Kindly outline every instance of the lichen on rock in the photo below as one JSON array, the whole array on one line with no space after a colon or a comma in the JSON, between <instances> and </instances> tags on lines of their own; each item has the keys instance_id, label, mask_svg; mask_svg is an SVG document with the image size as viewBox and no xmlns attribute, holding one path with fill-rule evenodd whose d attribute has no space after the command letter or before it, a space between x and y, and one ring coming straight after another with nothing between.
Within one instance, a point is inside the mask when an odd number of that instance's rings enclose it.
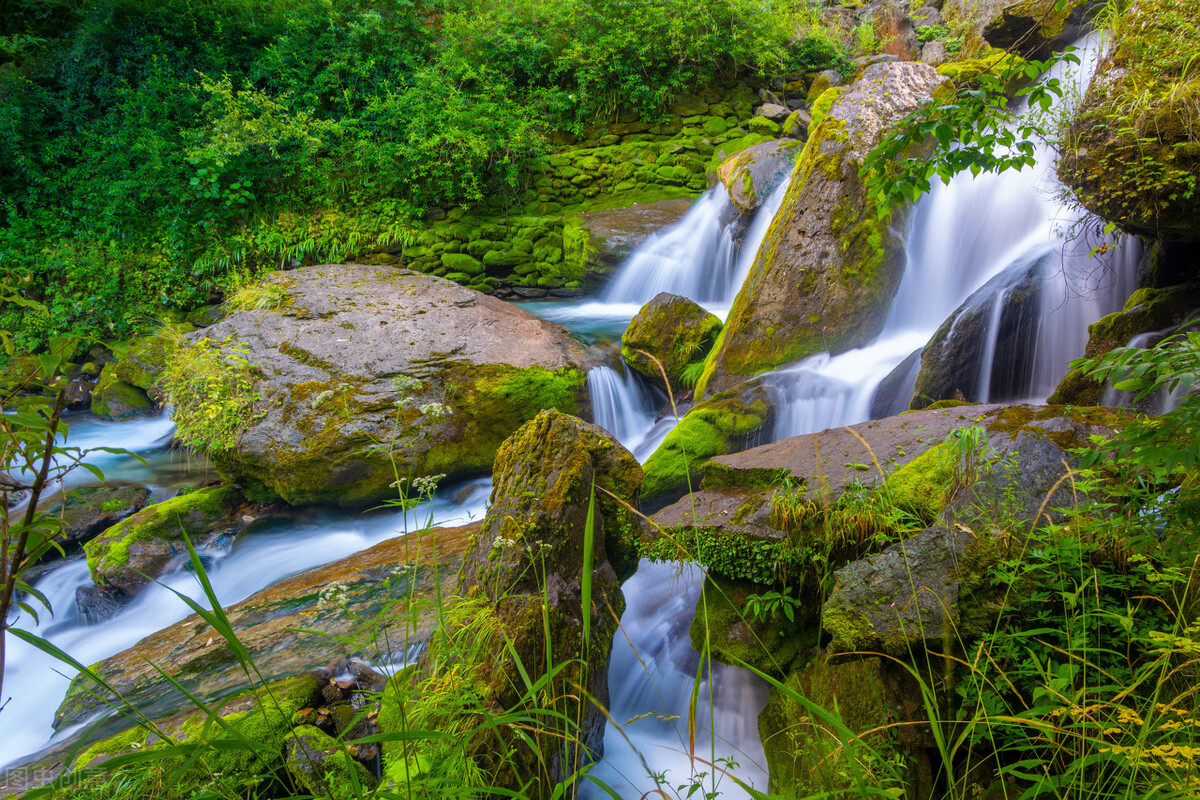
<instances>
[{"instance_id":1,"label":"lichen on rock","mask_svg":"<svg viewBox=\"0 0 1200 800\"><path fill-rule=\"evenodd\" d=\"M443 475L452 478L488 472L501 441L544 407L586 415L588 406L582 347L563 329L504 302L441 279L384 267L342 265L309 268L278 274L269 280L284 287L291 301L284 308L236 311L198 335L249 365L254 414L239 414L247 424L210 456L221 473L257 500L280 498L294 505L326 502L358 507L396 497L398 487L419 476ZM177 407L206 402L200 391L173 397Z\"/></svg>"}]
</instances>

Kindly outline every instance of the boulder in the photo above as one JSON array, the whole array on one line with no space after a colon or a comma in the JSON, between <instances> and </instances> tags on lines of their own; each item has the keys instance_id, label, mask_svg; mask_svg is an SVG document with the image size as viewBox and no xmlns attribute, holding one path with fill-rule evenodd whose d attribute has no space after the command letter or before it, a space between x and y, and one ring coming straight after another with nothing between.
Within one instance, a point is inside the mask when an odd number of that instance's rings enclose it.
<instances>
[{"instance_id":1,"label":"boulder","mask_svg":"<svg viewBox=\"0 0 1200 800\"><path fill-rule=\"evenodd\" d=\"M824 628L831 637L830 648L833 652L881 652L900 657L920 656L926 648L938 649L947 639L960 635L958 565L975 541L973 533L956 528L932 527L911 538L890 546L878 554L851 563L835 571L836 587L826 601L823 617Z\"/></svg>"},{"instance_id":2,"label":"boulder","mask_svg":"<svg viewBox=\"0 0 1200 800\"><path fill-rule=\"evenodd\" d=\"M248 401L234 433L207 448L219 471L256 500L282 499L293 505L327 502L359 507L397 496L397 476L404 480L433 475L464 476L488 472L501 441L544 407L586 414L587 404L584 350L564 329L511 305L439 278L386 267L339 265L307 268L274 275L269 280L286 299L273 309L235 312L200 333L209 348L221 349ZM173 398L178 410L198 411L206 401L202 391Z\"/></svg>"},{"instance_id":3,"label":"boulder","mask_svg":"<svg viewBox=\"0 0 1200 800\"><path fill-rule=\"evenodd\" d=\"M941 13L939 9L928 6L923 6L913 12L911 16L914 28L919 29L929 27L937 27L943 25L944 21Z\"/></svg>"},{"instance_id":4,"label":"boulder","mask_svg":"<svg viewBox=\"0 0 1200 800\"><path fill-rule=\"evenodd\" d=\"M687 298L661 292L650 300L631 321L621 338L621 356L629 366L644 376L653 384L665 390L669 387L674 396L678 397L692 385L685 380L684 371L689 365L704 361L721 328L721 321L717 317Z\"/></svg>"},{"instance_id":5,"label":"boulder","mask_svg":"<svg viewBox=\"0 0 1200 800\"><path fill-rule=\"evenodd\" d=\"M773 121L781 123L785 120L790 113L790 110L786 104L765 103L755 110L755 116L760 117L764 117Z\"/></svg>"},{"instance_id":6,"label":"boulder","mask_svg":"<svg viewBox=\"0 0 1200 800\"><path fill-rule=\"evenodd\" d=\"M832 99L830 111L817 122L817 106L813 107L814 127L796 165L788 193L739 294L698 389L697 397L731 388L746 378L827 349L838 353L862 344L878 333L903 269L902 212L880 218L858 174L862 160L904 116L928 100L945 81L931 66L914 63L893 63L869 67L851 88ZM829 89L823 97L841 90Z\"/></svg>"},{"instance_id":7,"label":"boulder","mask_svg":"<svg viewBox=\"0 0 1200 800\"><path fill-rule=\"evenodd\" d=\"M1085 12L1090 4L1088 0L1014 0L992 11L993 15L983 28L983 38L992 46L1008 50L1025 58L1044 59L1054 50L1076 39L1081 32Z\"/></svg>"},{"instance_id":8,"label":"boulder","mask_svg":"<svg viewBox=\"0 0 1200 800\"><path fill-rule=\"evenodd\" d=\"M476 621L463 624L467 630L495 630L496 648L484 647L463 667L484 706L515 711L525 703L524 681L541 681L551 663L564 668L553 680L557 709L580 724L570 745L554 740L542 766L529 760L537 757L520 750L491 777L495 785L516 790L531 774L553 786L602 751L604 717L592 702L577 697L580 686L604 708L608 705L607 663L617 619L624 607L617 574L630 575L637 561L633 545L638 516L629 510L637 501L643 474L635 459L606 430L550 409L540 414L507 439L497 454L491 505L459 575L459 595L479 602ZM418 664L418 673L437 678L446 642L434 640ZM497 745L489 732L475 756L486 761ZM590 568L588 590L580 576Z\"/></svg>"},{"instance_id":9,"label":"boulder","mask_svg":"<svg viewBox=\"0 0 1200 800\"><path fill-rule=\"evenodd\" d=\"M725 160L717 170L717 176L728 192L731 202L742 212L747 213L757 209L775 187L789 174L802 145L794 140L773 140L747 148ZM797 123L801 112L795 112Z\"/></svg>"},{"instance_id":10,"label":"boulder","mask_svg":"<svg viewBox=\"0 0 1200 800\"><path fill-rule=\"evenodd\" d=\"M1147 0L1132 4L1122 15L1122 22L1072 120L1066 140L1072 143L1059 157L1058 175L1087 209L1137 235L1174 242L1200 242L1200 203L1196 203L1197 177L1200 173L1200 115L1195 111L1200 94L1200 78L1195 69L1195 53L1200 51L1200 4Z\"/></svg>"},{"instance_id":11,"label":"boulder","mask_svg":"<svg viewBox=\"0 0 1200 800\"><path fill-rule=\"evenodd\" d=\"M882 53L894 56L903 61L911 61L916 58L920 47L912 20L908 16L908 5L897 0L884 0L865 9L863 19L871 24L882 49Z\"/></svg>"},{"instance_id":12,"label":"boulder","mask_svg":"<svg viewBox=\"0 0 1200 800\"><path fill-rule=\"evenodd\" d=\"M90 401L90 408L93 414L106 419L117 420L127 419L151 412L154 408L154 404L142 389L119 379L116 374L116 367L112 364L107 364L104 368L93 389Z\"/></svg>"},{"instance_id":13,"label":"boulder","mask_svg":"<svg viewBox=\"0 0 1200 800\"><path fill-rule=\"evenodd\" d=\"M103 484L73 488L40 504L40 511L59 517L62 521L62 533L56 540L68 554L77 551L81 546L118 522L141 510L149 502L151 491L147 487ZM56 550L47 551L45 558L54 558L57 554Z\"/></svg>"},{"instance_id":14,"label":"boulder","mask_svg":"<svg viewBox=\"0 0 1200 800\"><path fill-rule=\"evenodd\" d=\"M918 349L908 356L879 383L872 398L869 412L872 420L898 415L909 409L921 364L922 350Z\"/></svg>"},{"instance_id":15,"label":"boulder","mask_svg":"<svg viewBox=\"0 0 1200 800\"><path fill-rule=\"evenodd\" d=\"M947 62L948 58L946 47L942 41L937 40L927 42L923 45L920 56L920 60L924 63L935 67L939 67Z\"/></svg>"},{"instance_id":16,"label":"boulder","mask_svg":"<svg viewBox=\"0 0 1200 800\"><path fill-rule=\"evenodd\" d=\"M113 525L84 545L92 578L96 585L121 591L128 596L139 592L147 583L173 569L188 558L185 538L190 539L197 550L227 546L231 537L253 520L260 508L257 504L248 502L235 487L223 486L193 491L145 508Z\"/></svg>"},{"instance_id":17,"label":"boulder","mask_svg":"<svg viewBox=\"0 0 1200 800\"><path fill-rule=\"evenodd\" d=\"M1030 368L1037 337L1041 287L1041 263L1036 263L1020 273L1001 273L971 295L942 325L922 351L920 370L917 377L911 407L918 410L940 400L997 401L1028 396L1031 381Z\"/></svg>"}]
</instances>

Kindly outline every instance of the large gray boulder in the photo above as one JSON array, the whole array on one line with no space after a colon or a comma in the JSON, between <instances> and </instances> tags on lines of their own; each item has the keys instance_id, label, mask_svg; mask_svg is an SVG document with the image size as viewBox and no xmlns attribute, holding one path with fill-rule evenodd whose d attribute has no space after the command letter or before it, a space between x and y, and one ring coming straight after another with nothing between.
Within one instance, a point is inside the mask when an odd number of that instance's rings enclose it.
<instances>
[{"instance_id":1,"label":"large gray boulder","mask_svg":"<svg viewBox=\"0 0 1200 800\"><path fill-rule=\"evenodd\" d=\"M903 117L927 101L945 81L931 66L917 63L885 63L867 68L860 79L834 102L828 114L814 128L797 163L788 193L733 307L697 396L731 388L746 378L826 349L839 353L863 343L879 331L903 269L904 255L899 214L880 216L858 172L865 157Z\"/></svg>"},{"instance_id":2,"label":"large gray boulder","mask_svg":"<svg viewBox=\"0 0 1200 800\"><path fill-rule=\"evenodd\" d=\"M235 440L210 449L210 456L223 475L242 486L252 499L282 499L294 505L327 502L360 507L396 497L396 485L420 476L486 474L501 442L526 421L550 406L576 415L588 413L583 349L564 329L511 305L440 278L386 267L341 265L312 267L274 275L268 282L272 308L237 311L198 334L252 367L247 377L258 397ZM204 402L202 397L176 396L175 405Z\"/></svg>"}]
</instances>

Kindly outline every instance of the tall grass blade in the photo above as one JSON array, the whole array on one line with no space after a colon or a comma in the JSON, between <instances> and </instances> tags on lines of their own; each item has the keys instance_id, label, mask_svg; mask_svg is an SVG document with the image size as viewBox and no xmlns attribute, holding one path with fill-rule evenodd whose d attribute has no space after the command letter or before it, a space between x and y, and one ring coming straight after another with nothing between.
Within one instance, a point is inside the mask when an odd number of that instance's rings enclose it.
<instances>
[{"instance_id":1,"label":"tall grass blade","mask_svg":"<svg viewBox=\"0 0 1200 800\"><path fill-rule=\"evenodd\" d=\"M594 484L590 492L584 532L581 586L583 641L585 652L590 647L590 638L592 598L592 580L595 533L595 489Z\"/></svg>"}]
</instances>

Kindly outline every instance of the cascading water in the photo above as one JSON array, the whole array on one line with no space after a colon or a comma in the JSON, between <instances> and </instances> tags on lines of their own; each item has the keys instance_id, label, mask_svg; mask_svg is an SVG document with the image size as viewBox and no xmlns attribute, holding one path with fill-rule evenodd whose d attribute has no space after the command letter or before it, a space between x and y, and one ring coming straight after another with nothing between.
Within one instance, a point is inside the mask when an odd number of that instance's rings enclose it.
<instances>
[{"instance_id":1,"label":"cascading water","mask_svg":"<svg viewBox=\"0 0 1200 800\"><path fill-rule=\"evenodd\" d=\"M1118 308L1133 288L1139 254L1137 242L1129 236L1117 242L1079 235L1083 216L1057 199L1065 191L1053 177L1053 153L1042 147L1036 167L1018 172L957 176L947 185L936 185L912 210L906 237L907 267L881 333L870 345L838 355L818 354L766 378L776 388L776 439L868 420L872 407L891 408L913 385L897 379L891 390L895 397L875 398L878 387L904 359L926 345L938 327L966 301L991 305L986 327L993 333L982 348L978 382L979 400L998 399L992 369L1006 291L1018 281L998 280L994 294L972 298L972 294L1003 274L1017 276L1035 265L1040 293L1038 319L1030 326L1033 345L1022 375L1010 377L1002 399L1044 400L1065 373L1067 361L1083 353L1089 323ZM1091 36L1083 41L1083 64L1072 77L1062 64L1051 74L1084 90L1101 52L1099 37ZM1116 250L1098 257L1092 254L1092 243L1105 245Z\"/></svg>"},{"instance_id":2,"label":"cascading water","mask_svg":"<svg viewBox=\"0 0 1200 800\"><path fill-rule=\"evenodd\" d=\"M536 302L525 305L530 311L582 334L602 333L617 339L642 306L661 291L689 298L724 320L783 201L791 176L775 187L755 213L739 247L735 234L744 223L721 184L705 193L685 216L673 225L639 245L620 267L600 299L576 303Z\"/></svg>"},{"instance_id":3,"label":"cascading water","mask_svg":"<svg viewBox=\"0 0 1200 800\"><path fill-rule=\"evenodd\" d=\"M674 425L674 417L667 413L659 419L659 411L667 401L665 395L647 384L636 372L622 364L626 373L623 377L610 367L603 365L590 369L587 378L588 388L592 404L594 422L609 432L641 462L654 451Z\"/></svg>"},{"instance_id":4,"label":"cascading water","mask_svg":"<svg viewBox=\"0 0 1200 800\"><path fill-rule=\"evenodd\" d=\"M716 663L706 666L691 645L689 631L701 588L702 574L692 566L643 562L634 576L622 587L628 602L610 657L610 714L613 721L605 731L605 756L591 773L616 791L619 797L647 797L663 786L687 785L698 771L708 773L701 791L717 790L722 798L750 797L721 770L764 793L767 789L766 763L757 729L757 717L767 701L767 686L747 671ZM700 683L695 711L696 763L691 762L687 724L692 693L699 674ZM607 796L585 785L585 796Z\"/></svg>"},{"instance_id":5,"label":"cascading water","mask_svg":"<svg viewBox=\"0 0 1200 800\"><path fill-rule=\"evenodd\" d=\"M440 491L431 502L403 512L385 512L352 516L334 511L255 523L236 538L228 552L207 552L211 582L225 607L296 573L342 558L432 521L434 525L461 524L482 517L490 489L490 479ZM164 577L161 585L152 585L111 619L90 625L75 608L75 589L92 585L87 565L82 559L71 559L43 575L34 586L50 601L53 614L43 612L37 622L14 613L11 618L20 627L46 639L84 664L91 664L127 649L146 636L187 616L191 611L170 589L198 599L204 598L194 574L184 569ZM16 637L8 637L5 668L5 735L0 738L0 767L74 732L79 726L53 734L52 718L72 676L61 673L62 664ZM74 446L120 446L145 458L152 465L169 461L162 444L174 427L163 416L115 424L83 417L73 424L68 441ZM136 459L97 452L95 460L103 464L106 477L128 480L130 476L146 477L147 471Z\"/></svg>"},{"instance_id":6,"label":"cascading water","mask_svg":"<svg viewBox=\"0 0 1200 800\"><path fill-rule=\"evenodd\" d=\"M737 250L733 236L740 218L724 187L719 184L702 196L677 223L642 243L621 266L602 296L606 303L640 306L662 291L687 297L699 303L720 302L736 290L732 283Z\"/></svg>"}]
</instances>

